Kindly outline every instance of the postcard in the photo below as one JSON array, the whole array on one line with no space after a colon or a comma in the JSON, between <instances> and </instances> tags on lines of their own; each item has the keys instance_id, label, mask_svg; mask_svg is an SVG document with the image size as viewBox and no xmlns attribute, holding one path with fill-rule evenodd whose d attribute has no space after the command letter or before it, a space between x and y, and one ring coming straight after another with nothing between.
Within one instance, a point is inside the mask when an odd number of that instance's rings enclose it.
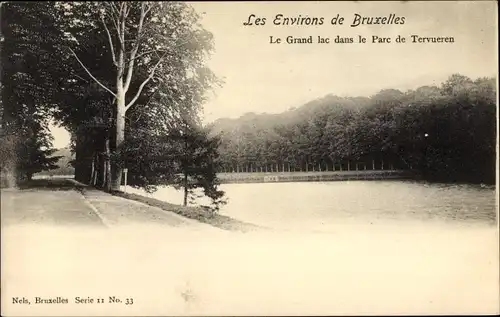
<instances>
[{"instance_id":1,"label":"postcard","mask_svg":"<svg viewBox=\"0 0 500 317\"><path fill-rule=\"evenodd\" d=\"M145 1L49 2L1 1L1 72L1 316L170 316L373 315L496 314L500 313L498 199L498 24L496 1L457 1L149 2Z\"/></svg>"}]
</instances>

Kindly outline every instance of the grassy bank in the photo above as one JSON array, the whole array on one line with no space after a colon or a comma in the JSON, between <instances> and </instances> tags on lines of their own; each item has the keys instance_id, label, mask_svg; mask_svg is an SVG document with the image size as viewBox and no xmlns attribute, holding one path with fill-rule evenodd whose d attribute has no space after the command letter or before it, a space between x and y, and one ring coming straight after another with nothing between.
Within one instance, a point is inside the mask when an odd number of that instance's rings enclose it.
<instances>
[{"instance_id":1,"label":"grassy bank","mask_svg":"<svg viewBox=\"0 0 500 317\"><path fill-rule=\"evenodd\" d=\"M216 227L224 230L246 232L265 229L266 228L234 219L229 217L214 213L207 209L201 207L183 206L170 203L160 200L135 194L127 193L119 191L111 193L113 195L139 202L155 207L157 207L163 210L175 213L184 217L196 220Z\"/></svg>"}]
</instances>

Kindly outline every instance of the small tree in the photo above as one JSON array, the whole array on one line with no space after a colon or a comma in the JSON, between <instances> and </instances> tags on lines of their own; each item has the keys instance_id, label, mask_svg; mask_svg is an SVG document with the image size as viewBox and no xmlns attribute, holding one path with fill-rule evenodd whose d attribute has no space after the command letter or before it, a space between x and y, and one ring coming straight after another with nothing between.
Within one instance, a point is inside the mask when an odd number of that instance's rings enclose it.
<instances>
[{"instance_id":1,"label":"small tree","mask_svg":"<svg viewBox=\"0 0 500 317\"><path fill-rule=\"evenodd\" d=\"M57 169L58 167L57 163L62 156L52 156L56 151L56 149L50 148L47 145L46 141L35 136L32 136L20 143L21 150L18 152L22 154L18 158L18 170L23 173L18 175L23 179L31 180L33 175L40 172Z\"/></svg>"},{"instance_id":2,"label":"small tree","mask_svg":"<svg viewBox=\"0 0 500 317\"><path fill-rule=\"evenodd\" d=\"M178 157L180 172L176 182L177 188L184 188L184 194L183 205L187 205L188 199L196 197L195 192L198 188L203 189L203 194L212 200L212 206L209 207L213 211L217 211L227 202L224 198L224 192L218 189L219 182L216 175L218 164L218 149L220 142L219 138L211 136L209 130L198 126L186 124L182 129L178 131L175 139L179 140L179 152Z\"/></svg>"},{"instance_id":3,"label":"small tree","mask_svg":"<svg viewBox=\"0 0 500 317\"><path fill-rule=\"evenodd\" d=\"M210 211L217 212L224 203L224 192L218 189L219 184L216 173L218 165L218 149L220 141L218 137L211 136L209 129L201 127L199 123L186 124L184 120L178 118L175 125L171 120L172 125L169 130L151 130L152 125L146 125L147 120L141 123L142 128L135 127L134 134L127 138L121 153L122 159L129 171L128 185L138 188L142 188L151 193L156 190L157 186L168 185L174 185L175 188L184 190L184 205L187 205L188 199L195 199L196 189L203 189L203 195L211 199Z\"/></svg>"},{"instance_id":4,"label":"small tree","mask_svg":"<svg viewBox=\"0 0 500 317\"><path fill-rule=\"evenodd\" d=\"M9 166L4 166L5 163L10 164L14 170L16 182L30 180L34 174L42 171L51 170L58 168L57 163L61 157L53 155L56 149L52 148L52 142L53 138L49 131L45 126L43 120L34 114L28 115L19 110L16 116L13 120L9 122L10 128L13 133L4 135L1 138L0 154L2 161L2 166L3 172L8 171ZM26 110L27 107L20 106L18 110L22 109Z\"/></svg>"}]
</instances>

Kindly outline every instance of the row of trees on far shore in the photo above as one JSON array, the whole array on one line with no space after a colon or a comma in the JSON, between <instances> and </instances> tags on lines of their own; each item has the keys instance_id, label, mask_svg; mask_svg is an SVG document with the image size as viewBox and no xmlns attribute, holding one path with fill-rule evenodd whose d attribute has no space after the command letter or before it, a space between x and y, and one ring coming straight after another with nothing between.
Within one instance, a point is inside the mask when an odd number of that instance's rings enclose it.
<instances>
[{"instance_id":1,"label":"row of trees on far shore","mask_svg":"<svg viewBox=\"0 0 500 317\"><path fill-rule=\"evenodd\" d=\"M222 172L299 171L314 171L358 169L412 169L428 180L495 183L496 137L496 80L492 78L479 78L474 80L456 73L439 86L424 86L417 89L404 92L392 89L383 90L371 97L341 97L330 95L310 102L298 108L279 114L260 114L248 113L238 119L221 119L215 122L214 131L222 134L220 150Z\"/></svg>"}]
</instances>

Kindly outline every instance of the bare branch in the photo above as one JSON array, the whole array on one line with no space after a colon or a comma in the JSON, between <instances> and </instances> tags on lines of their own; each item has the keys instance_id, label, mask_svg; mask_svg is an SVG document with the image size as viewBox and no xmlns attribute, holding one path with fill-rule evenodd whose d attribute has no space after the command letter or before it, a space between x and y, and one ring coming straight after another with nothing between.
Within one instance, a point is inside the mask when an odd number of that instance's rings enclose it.
<instances>
[{"instance_id":1,"label":"bare branch","mask_svg":"<svg viewBox=\"0 0 500 317\"><path fill-rule=\"evenodd\" d=\"M147 102L144 106L145 109L149 104L150 104L153 99L153 97L158 93L157 89L156 91L152 93ZM144 113L140 112L137 119L133 122L137 123L139 121L143 114ZM130 117L129 121L132 121Z\"/></svg>"},{"instance_id":2,"label":"bare branch","mask_svg":"<svg viewBox=\"0 0 500 317\"><path fill-rule=\"evenodd\" d=\"M119 6L119 10L116 8L115 3L111 3L110 5L114 14L117 18L112 19L117 33L118 40L119 40L122 51L126 50L125 49L125 25L124 20L125 22L124 9L124 3L120 2Z\"/></svg>"},{"instance_id":3,"label":"bare branch","mask_svg":"<svg viewBox=\"0 0 500 317\"><path fill-rule=\"evenodd\" d=\"M70 47L69 49L74 56L78 62L91 78L104 89L109 92L109 93L115 97L116 97L116 95L113 91L108 88L103 84L95 77L94 77L88 69L81 61L76 54Z\"/></svg>"},{"instance_id":4,"label":"bare branch","mask_svg":"<svg viewBox=\"0 0 500 317\"><path fill-rule=\"evenodd\" d=\"M115 66L119 66L118 65L115 52L111 35L109 30L107 26L103 16L101 16L101 20L103 24L108 37L110 48L112 55L113 62Z\"/></svg>"},{"instance_id":5,"label":"bare branch","mask_svg":"<svg viewBox=\"0 0 500 317\"><path fill-rule=\"evenodd\" d=\"M145 12L144 15L145 16L152 10L153 6L149 6Z\"/></svg>"},{"instance_id":6,"label":"bare branch","mask_svg":"<svg viewBox=\"0 0 500 317\"><path fill-rule=\"evenodd\" d=\"M131 7L127 5L126 1L124 4L125 8L124 13L124 18L126 19L128 16L131 9Z\"/></svg>"},{"instance_id":7,"label":"bare branch","mask_svg":"<svg viewBox=\"0 0 500 317\"><path fill-rule=\"evenodd\" d=\"M124 13L123 11L126 3L124 2L126 1L120 1L119 8L120 8L119 13L120 11L120 15Z\"/></svg>"},{"instance_id":8,"label":"bare branch","mask_svg":"<svg viewBox=\"0 0 500 317\"><path fill-rule=\"evenodd\" d=\"M119 19L119 13L114 3L113 2L109 3L108 1L109 7L112 9L109 11L111 18L112 16L112 20L114 23L116 28L116 21L120 20Z\"/></svg>"},{"instance_id":9,"label":"bare branch","mask_svg":"<svg viewBox=\"0 0 500 317\"><path fill-rule=\"evenodd\" d=\"M119 13L116 7L114 2L108 2L108 3L112 10L112 14L113 12L118 18L119 14Z\"/></svg>"},{"instance_id":10,"label":"bare branch","mask_svg":"<svg viewBox=\"0 0 500 317\"><path fill-rule=\"evenodd\" d=\"M163 59L166 54L164 54L160 59L154 66L151 71L149 75L143 82L139 87L139 88L136 94L132 100L128 103L125 109L125 112L135 103L140 96L145 85L154 77L155 73L156 70L163 60Z\"/></svg>"},{"instance_id":11,"label":"bare branch","mask_svg":"<svg viewBox=\"0 0 500 317\"><path fill-rule=\"evenodd\" d=\"M148 9L148 11L144 11L146 6L144 2L142 3L141 4L141 12L137 31L137 35L133 48L131 52L128 68L126 80L124 86L124 90L127 91L130 85L132 77L135 60L136 55L140 46L140 41L141 43L143 24L147 13L151 9Z\"/></svg>"},{"instance_id":12,"label":"bare branch","mask_svg":"<svg viewBox=\"0 0 500 317\"><path fill-rule=\"evenodd\" d=\"M113 17L112 21L114 25L117 35L117 37L121 47L124 45L124 44L121 38L120 33L120 29L119 25L117 21L119 20L114 18Z\"/></svg>"},{"instance_id":13,"label":"bare branch","mask_svg":"<svg viewBox=\"0 0 500 317\"><path fill-rule=\"evenodd\" d=\"M137 55L136 55L134 59L136 60L145 55L153 53L156 53L160 50L147 50L149 51L145 51ZM161 51L159 52L163 52L165 51ZM130 59L129 60L130 62Z\"/></svg>"},{"instance_id":14,"label":"bare branch","mask_svg":"<svg viewBox=\"0 0 500 317\"><path fill-rule=\"evenodd\" d=\"M72 76L74 76L84 81L84 82L88 82L88 80L81 77L81 76L75 74Z\"/></svg>"},{"instance_id":15,"label":"bare branch","mask_svg":"<svg viewBox=\"0 0 500 317\"><path fill-rule=\"evenodd\" d=\"M111 9L110 14L111 12L111 19L115 28L117 35L118 40L120 44L120 47L124 47L124 44L122 40L121 35L119 23L120 17L120 13L116 7L115 3L113 2L110 3L108 2Z\"/></svg>"},{"instance_id":16,"label":"bare branch","mask_svg":"<svg viewBox=\"0 0 500 317\"><path fill-rule=\"evenodd\" d=\"M121 5L120 14L121 12L120 19L121 24L120 29L120 34L122 43L122 49L124 53L126 49L125 45L125 41L126 17L124 13L122 8L126 8L124 2L122 2Z\"/></svg>"}]
</instances>

